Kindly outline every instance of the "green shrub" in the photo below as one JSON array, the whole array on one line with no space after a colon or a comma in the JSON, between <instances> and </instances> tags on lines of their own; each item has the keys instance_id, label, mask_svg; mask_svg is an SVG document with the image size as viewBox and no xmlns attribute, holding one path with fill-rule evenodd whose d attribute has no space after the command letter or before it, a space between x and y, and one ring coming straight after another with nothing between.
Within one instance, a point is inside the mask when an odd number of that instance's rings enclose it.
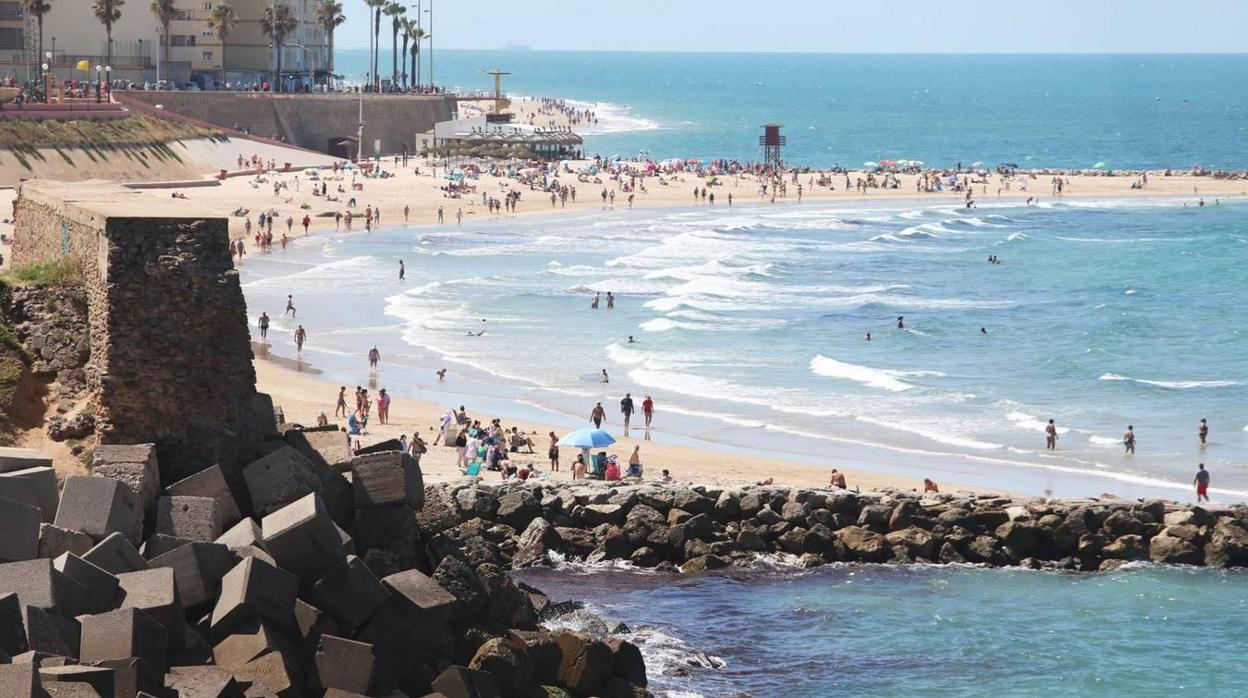
<instances>
[{"instance_id":1,"label":"green shrub","mask_svg":"<svg viewBox=\"0 0 1248 698\"><path fill-rule=\"evenodd\" d=\"M71 260L63 258L57 260L33 263L11 270L6 277L10 281L25 285L42 286L56 286L75 285L80 282L78 270Z\"/></svg>"}]
</instances>

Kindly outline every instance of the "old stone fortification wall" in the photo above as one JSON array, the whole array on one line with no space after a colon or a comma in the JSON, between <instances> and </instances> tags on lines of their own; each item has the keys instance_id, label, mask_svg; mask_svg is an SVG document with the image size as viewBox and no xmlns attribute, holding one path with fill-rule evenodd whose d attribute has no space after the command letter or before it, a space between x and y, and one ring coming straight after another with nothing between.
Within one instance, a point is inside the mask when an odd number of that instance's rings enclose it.
<instances>
[{"instance_id":1,"label":"old stone fortification wall","mask_svg":"<svg viewBox=\"0 0 1248 698\"><path fill-rule=\"evenodd\" d=\"M258 136L269 137L282 136L287 142L326 153L330 139L356 136L359 122L359 96L346 94L303 94L281 95L258 93L150 92L136 91L124 93L126 97L163 106L166 110L228 128L239 126ZM449 120L456 108L453 98L441 96L393 95L364 95L365 153L371 154L374 139L382 139L382 153L398 153L404 144L413 149L416 134L430 130L435 122Z\"/></svg>"},{"instance_id":2,"label":"old stone fortification wall","mask_svg":"<svg viewBox=\"0 0 1248 698\"><path fill-rule=\"evenodd\" d=\"M84 371L87 393L98 405L96 428L101 443L157 443L164 476L176 479L216 463L230 474L253 457L248 445L260 441L255 414L265 412L264 401L256 396L243 295L227 247L228 233L226 219L178 217L176 207L153 204L124 189L98 184L85 186L31 181L21 186L16 204L14 265L66 258L79 270L87 298L90 355Z\"/></svg>"}]
</instances>

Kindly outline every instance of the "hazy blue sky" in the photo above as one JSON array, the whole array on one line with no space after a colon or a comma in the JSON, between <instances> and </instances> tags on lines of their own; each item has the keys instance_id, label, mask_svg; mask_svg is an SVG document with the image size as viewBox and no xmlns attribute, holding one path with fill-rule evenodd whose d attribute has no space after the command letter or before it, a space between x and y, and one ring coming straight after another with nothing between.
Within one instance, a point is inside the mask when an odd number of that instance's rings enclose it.
<instances>
[{"instance_id":1,"label":"hazy blue sky","mask_svg":"<svg viewBox=\"0 0 1248 698\"><path fill-rule=\"evenodd\" d=\"M534 49L855 52L1248 52L1248 0L972 0L775 0L771 2L664 0L434 0L437 47L493 49L508 43L528 45ZM342 0L348 21L337 36L338 47L368 47L367 10L363 0ZM383 45L389 46L389 27L383 27Z\"/></svg>"}]
</instances>

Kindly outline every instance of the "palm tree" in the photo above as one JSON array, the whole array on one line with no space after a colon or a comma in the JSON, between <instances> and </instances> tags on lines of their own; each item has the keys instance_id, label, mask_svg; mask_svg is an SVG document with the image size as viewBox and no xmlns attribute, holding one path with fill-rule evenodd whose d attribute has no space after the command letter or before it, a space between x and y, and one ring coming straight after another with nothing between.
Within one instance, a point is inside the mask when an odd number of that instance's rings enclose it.
<instances>
[{"instance_id":1,"label":"palm tree","mask_svg":"<svg viewBox=\"0 0 1248 698\"><path fill-rule=\"evenodd\" d=\"M283 47L286 39L297 27L299 22L288 0L278 0L265 9L261 19L261 27L264 34L271 40L276 52L276 58L275 91L280 92L282 83L282 59Z\"/></svg>"},{"instance_id":2,"label":"palm tree","mask_svg":"<svg viewBox=\"0 0 1248 698\"><path fill-rule=\"evenodd\" d=\"M23 5L26 16L35 16L38 26L38 48L37 61L44 61L43 38L44 15L52 9L49 0L23 0Z\"/></svg>"},{"instance_id":3,"label":"palm tree","mask_svg":"<svg viewBox=\"0 0 1248 698\"><path fill-rule=\"evenodd\" d=\"M173 0L151 0L150 9L160 25L162 34L163 54L163 60L166 65L166 75L168 71L167 66L169 56L170 34L170 25L177 15ZM159 83L160 77L158 70L157 80Z\"/></svg>"},{"instance_id":4,"label":"palm tree","mask_svg":"<svg viewBox=\"0 0 1248 698\"><path fill-rule=\"evenodd\" d=\"M334 33L336 28L344 23L346 19L343 10L342 3L335 0L322 0L315 10L315 19L323 28L327 36L328 48L328 73L332 76L334 68Z\"/></svg>"},{"instance_id":5,"label":"palm tree","mask_svg":"<svg viewBox=\"0 0 1248 698\"><path fill-rule=\"evenodd\" d=\"M421 43L426 36L425 30L416 23L413 23L409 31L409 35L411 39L410 53L412 64L412 75L416 86L420 86L420 69L419 56Z\"/></svg>"},{"instance_id":6,"label":"palm tree","mask_svg":"<svg viewBox=\"0 0 1248 698\"><path fill-rule=\"evenodd\" d=\"M365 0L365 2L370 8L370 17L373 18L374 32L372 36L372 48L370 49L371 71L373 90L376 91L379 87L379 79L377 74L378 64L378 58L380 50L379 43L380 22L382 9L386 4L388 0Z\"/></svg>"},{"instance_id":7,"label":"palm tree","mask_svg":"<svg viewBox=\"0 0 1248 698\"><path fill-rule=\"evenodd\" d=\"M215 5L211 11L208 21L208 26L216 35L221 42L221 81L223 88L226 83L226 74L225 51L227 39L232 31L239 24L239 19L234 9L229 3L222 2Z\"/></svg>"},{"instance_id":8,"label":"palm tree","mask_svg":"<svg viewBox=\"0 0 1248 698\"><path fill-rule=\"evenodd\" d=\"M408 60L409 53L408 49L410 34L415 24L414 20L403 19L400 34L402 41L402 50L400 54L402 67L401 76L404 90L408 89Z\"/></svg>"},{"instance_id":9,"label":"palm tree","mask_svg":"<svg viewBox=\"0 0 1248 698\"><path fill-rule=\"evenodd\" d=\"M385 9L385 13L392 18L391 26L392 28L392 84L398 85L398 35L404 21L400 18L406 13L406 7L396 2L390 2Z\"/></svg>"},{"instance_id":10,"label":"palm tree","mask_svg":"<svg viewBox=\"0 0 1248 698\"><path fill-rule=\"evenodd\" d=\"M97 20L105 26L107 39L106 56L107 54L106 64L111 66L112 60L112 25L119 20L122 14L120 8L125 4L125 0L93 0L93 13Z\"/></svg>"}]
</instances>

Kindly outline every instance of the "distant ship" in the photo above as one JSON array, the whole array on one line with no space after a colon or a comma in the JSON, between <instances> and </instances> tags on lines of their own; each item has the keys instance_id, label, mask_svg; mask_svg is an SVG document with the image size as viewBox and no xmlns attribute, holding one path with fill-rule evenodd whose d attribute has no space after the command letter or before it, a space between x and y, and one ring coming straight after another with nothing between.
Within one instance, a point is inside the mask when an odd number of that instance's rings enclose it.
<instances>
[{"instance_id":1,"label":"distant ship","mask_svg":"<svg viewBox=\"0 0 1248 698\"><path fill-rule=\"evenodd\" d=\"M524 44L519 44L508 42L500 47L500 50L509 51L530 51L532 50L531 46Z\"/></svg>"}]
</instances>

